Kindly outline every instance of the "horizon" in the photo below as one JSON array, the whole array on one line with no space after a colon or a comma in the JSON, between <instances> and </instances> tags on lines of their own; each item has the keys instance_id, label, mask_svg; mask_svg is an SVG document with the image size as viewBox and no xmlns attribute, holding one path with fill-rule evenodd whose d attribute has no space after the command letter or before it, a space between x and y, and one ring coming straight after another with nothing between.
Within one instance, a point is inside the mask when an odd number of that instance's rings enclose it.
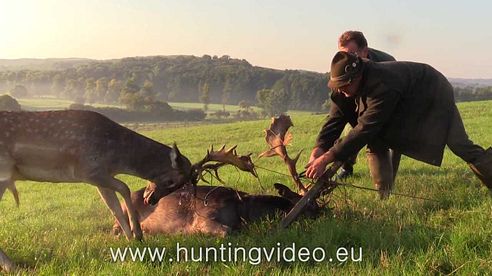
<instances>
[{"instance_id":1,"label":"horizon","mask_svg":"<svg viewBox=\"0 0 492 276\"><path fill-rule=\"evenodd\" d=\"M55 57L45 58L24 58L4 59L0 58L0 60L7 60L11 61L20 60L40 60L61 59L59 60L68 59L90 60L93 61L105 61L118 60L128 58L139 58L160 57L183 56L193 56L199 58L199 56L193 55L153 55L151 56L130 56L117 58L103 59L95 59L79 57L73 57L59 58ZM252 66L265 68L277 70L294 70L305 71L323 74L328 72L323 72L308 70L300 68L285 68L285 69L266 67L261 65L255 64L251 64ZM469 78L459 77L451 77L445 76L449 79L453 79L457 80L461 79L466 80L492 80L492 76L491 78L484 77L486 78L474 77ZM239 57L229 57L232 59L242 59ZM208 54L203 54L206 55Z\"/></svg>"},{"instance_id":2,"label":"horizon","mask_svg":"<svg viewBox=\"0 0 492 276\"><path fill-rule=\"evenodd\" d=\"M406 60L430 64L449 78L482 79L492 79L492 62L492 52L487 48L492 42L492 36L488 28L492 22L487 13L492 7L492 3L485 1L475 1L471 4L440 1L429 3L422 0L410 2L385 0L375 3L326 3L320 0L313 0L301 3L293 1L233 1L211 0L196 2L190 0L178 1L163 1L151 0L144 3L133 1L66 1L48 0L41 3L33 0L26 0L11 2L0 0L0 59L20 59L81 58L107 60L129 57L192 55L199 57L206 55L216 56L228 55L232 58L245 59L253 65L268 68L328 72L331 57L337 50L337 38L343 32L350 29L362 31L366 36L369 46L389 53L399 60Z\"/></svg>"}]
</instances>

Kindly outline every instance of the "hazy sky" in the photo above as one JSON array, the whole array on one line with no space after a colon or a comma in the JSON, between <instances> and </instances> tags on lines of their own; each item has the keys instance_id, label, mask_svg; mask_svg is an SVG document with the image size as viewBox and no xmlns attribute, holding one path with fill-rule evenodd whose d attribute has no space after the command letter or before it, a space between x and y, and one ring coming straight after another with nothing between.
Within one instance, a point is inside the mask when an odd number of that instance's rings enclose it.
<instances>
[{"instance_id":1,"label":"hazy sky","mask_svg":"<svg viewBox=\"0 0 492 276\"><path fill-rule=\"evenodd\" d=\"M363 31L371 47L387 51L400 60L408 60L429 63L449 77L492 78L492 1L424 1L419 0L407 1L387 0L381 1L275 0L133 0L79 0L0 0L0 58L13 58L82 57L102 59L136 56L184 54L203 55L229 55L234 58L244 58L254 65L284 69L302 69L324 72L329 71L329 63L336 50L338 36L344 31L351 29Z\"/></svg>"}]
</instances>

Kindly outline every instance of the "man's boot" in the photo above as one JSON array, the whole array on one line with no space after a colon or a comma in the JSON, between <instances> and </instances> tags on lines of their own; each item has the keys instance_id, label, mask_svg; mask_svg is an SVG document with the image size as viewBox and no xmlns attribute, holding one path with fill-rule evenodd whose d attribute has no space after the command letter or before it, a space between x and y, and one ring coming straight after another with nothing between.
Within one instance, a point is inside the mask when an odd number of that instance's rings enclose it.
<instances>
[{"instance_id":1,"label":"man's boot","mask_svg":"<svg viewBox=\"0 0 492 276\"><path fill-rule=\"evenodd\" d=\"M368 151L366 155L371 176L373 182L375 186L375 188L379 190L380 199L387 199L391 192L393 185L393 170L391 160L390 152L388 151L376 152L378 153Z\"/></svg>"},{"instance_id":2,"label":"man's boot","mask_svg":"<svg viewBox=\"0 0 492 276\"><path fill-rule=\"evenodd\" d=\"M475 174L488 189L492 192L492 148L489 148L484 152L485 153L472 163L469 163L469 165L472 170Z\"/></svg>"},{"instance_id":3,"label":"man's boot","mask_svg":"<svg viewBox=\"0 0 492 276\"><path fill-rule=\"evenodd\" d=\"M394 184L399 167L399 166L401 159L401 154L398 152L392 149L390 149L391 162L392 166L393 176L393 186L394 188Z\"/></svg>"},{"instance_id":4,"label":"man's boot","mask_svg":"<svg viewBox=\"0 0 492 276\"><path fill-rule=\"evenodd\" d=\"M337 175L337 178L341 180L352 176L353 174L353 168L356 162L358 153L356 153L348 158L344 163L340 171Z\"/></svg>"}]
</instances>

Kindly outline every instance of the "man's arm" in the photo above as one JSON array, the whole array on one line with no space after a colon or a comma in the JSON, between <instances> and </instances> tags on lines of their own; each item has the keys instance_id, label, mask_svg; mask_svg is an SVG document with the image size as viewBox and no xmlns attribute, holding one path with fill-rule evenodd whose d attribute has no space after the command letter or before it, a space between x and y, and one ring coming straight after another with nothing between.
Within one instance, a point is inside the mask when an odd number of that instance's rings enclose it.
<instances>
[{"instance_id":1,"label":"man's arm","mask_svg":"<svg viewBox=\"0 0 492 276\"><path fill-rule=\"evenodd\" d=\"M394 112L399 100L399 95L397 91L389 90L386 89L382 86L368 96L366 102L367 108L363 114L358 119L358 123L341 142L333 146L330 150L336 160L345 160L350 156L354 154L371 141L381 130L383 126L391 117Z\"/></svg>"},{"instance_id":2,"label":"man's arm","mask_svg":"<svg viewBox=\"0 0 492 276\"><path fill-rule=\"evenodd\" d=\"M356 107L354 99L348 99L344 96L335 92L333 92L330 98L331 101L330 112L327 120L321 129L316 140L316 148L322 149L323 153L327 151L335 144L335 142L340 136L347 123L355 124L356 117L356 113L355 109ZM344 114L348 112L353 112L350 114ZM342 107L338 105L342 103Z\"/></svg>"},{"instance_id":3,"label":"man's arm","mask_svg":"<svg viewBox=\"0 0 492 276\"><path fill-rule=\"evenodd\" d=\"M347 117L343 113L336 103L332 101L331 105L328 119L322 127L320 131L316 140L316 148L320 148L324 152L328 151L334 144L335 142L340 136L348 121Z\"/></svg>"}]
</instances>

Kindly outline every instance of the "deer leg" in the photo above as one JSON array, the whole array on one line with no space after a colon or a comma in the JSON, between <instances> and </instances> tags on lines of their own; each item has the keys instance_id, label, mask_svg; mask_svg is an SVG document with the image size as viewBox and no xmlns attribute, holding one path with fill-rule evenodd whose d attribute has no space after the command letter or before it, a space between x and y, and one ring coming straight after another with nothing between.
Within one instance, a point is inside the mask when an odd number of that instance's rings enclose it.
<instances>
[{"instance_id":1,"label":"deer leg","mask_svg":"<svg viewBox=\"0 0 492 276\"><path fill-rule=\"evenodd\" d=\"M8 156L6 156L2 153L0 153L0 200L2 199L4 192L8 189L12 192L16 201L17 205L19 205L17 191L15 187L14 182L12 178L13 177L14 163L12 159ZM0 152L2 149L4 148L0 148Z\"/></svg>"},{"instance_id":2,"label":"deer leg","mask_svg":"<svg viewBox=\"0 0 492 276\"><path fill-rule=\"evenodd\" d=\"M2 199L3 195L7 188L7 182L5 181L0 181L0 200Z\"/></svg>"},{"instance_id":3,"label":"deer leg","mask_svg":"<svg viewBox=\"0 0 492 276\"><path fill-rule=\"evenodd\" d=\"M205 225L198 231L203 233L221 237L225 237L231 233L232 231L231 227L228 226L220 223L213 220L208 220L205 224Z\"/></svg>"},{"instance_id":4,"label":"deer leg","mask_svg":"<svg viewBox=\"0 0 492 276\"><path fill-rule=\"evenodd\" d=\"M221 237L225 237L231 233L232 231L233 230L229 227L225 225L219 224L215 224L217 225L214 225L210 228L209 229L211 234Z\"/></svg>"},{"instance_id":5,"label":"deer leg","mask_svg":"<svg viewBox=\"0 0 492 276\"><path fill-rule=\"evenodd\" d=\"M116 195L115 191L108 189L109 188L98 187L99 192L102 198L109 208L116 219L121 228L125 234L126 238L129 240L131 240L133 236L129 225L128 218L124 214L122 210L118 199Z\"/></svg>"},{"instance_id":6,"label":"deer leg","mask_svg":"<svg viewBox=\"0 0 492 276\"><path fill-rule=\"evenodd\" d=\"M116 219L115 222L113 226L113 230L112 231L113 235L118 236L122 233L122 228L120 226L118 221ZM128 218L128 214L127 211L126 206L123 202L121 205L121 207L125 216L125 218ZM126 221L128 221L127 219Z\"/></svg>"},{"instance_id":7,"label":"deer leg","mask_svg":"<svg viewBox=\"0 0 492 276\"><path fill-rule=\"evenodd\" d=\"M127 207L126 210L130 217L132 228L136 239L142 240L143 236L140 223L138 214L135 208L131 199L131 194L130 190L126 184L112 177L110 184L113 189L121 194L124 200ZM120 208L121 211L121 205Z\"/></svg>"},{"instance_id":8,"label":"deer leg","mask_svg":"<svg viewBox=\"0 0 492 276\"><path fill-rule=\"evenodd\" d=\"M0 249L0 269L7 273L14 271L15 267L14 263L11 261L3 251L4 250Z\"/></svg>"},{"instance_id":9,"label":"deer leg","mask_svg":"<svg viewBox=\"0 0 492 276\"><path fill-rule=\"evenodd\" d=\"M12 193L13 195L17 206L19 206L19 199L18 192L15 186L15 182L11 179L9 179L4 181L0 180L0 201L2 198L4 193L8 188Z\"/></svg>"}]
</instances>

